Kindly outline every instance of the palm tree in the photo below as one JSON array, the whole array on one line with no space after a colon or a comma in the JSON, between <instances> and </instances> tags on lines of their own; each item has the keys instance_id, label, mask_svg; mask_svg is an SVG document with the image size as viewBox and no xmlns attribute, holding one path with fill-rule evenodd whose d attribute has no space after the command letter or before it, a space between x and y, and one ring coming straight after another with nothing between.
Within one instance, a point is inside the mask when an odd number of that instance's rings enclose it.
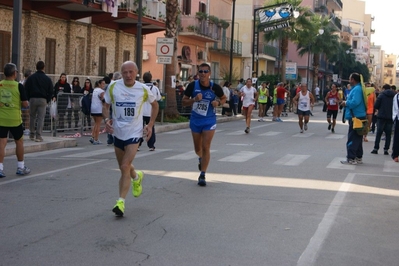
<instances>
[{"instance_id":1,"label":"palm tree","mask_svg":"<svg viewBox=\"0 0 399 266\"><path fill-rule=\"evenodd\" d=\"M279 48L281 56L282 66L281 65L282 70L281 73L282 77L282 81L285 82L286 64L286 59L288 52L288 45L290 41L296 42L298 38L298 33L307 28L310 27L310 23L308 17L312 16L312 14L308 8L300 6L303 0L272 0L267 3L273 5L284 3L288 3L292 6L294 10L299 12L299 17L295 19L291 19L289 23L289 27L279 30L269 31L264 34L264 38L266 42L274 41L275 40L279 40Z\"/></svg>"},{"instance_id":2,"label":"palm tree","mask_svg":"<svg viewBox=\"0 0 399 266\"><path fill-rule=\"evenodd\" d=\"M351 45L348 44L344 42L340 42L337 48L338 48L335 54L330 57L330 62L331 62L335 63L335 67L337 68L339 76L339 78L343 79L343 73L344 67L350 69L355 67L356 65L356 59L355 55L351 51Z\"/></svg>"},{"instance_id":3,"label":"palm tree","mask_svg":"<svg viewBox=\"0 0 399 266\"><path fill-rule=\"evenodd\" d=\"M174 88L172 88L172 83L170 77L176 75L176 69L177 47L178 17L179 4L179 0L166 0L166 29L165 38L174 38L174 53L172 59L172 63L166 65L165 76L165 90L167 94L167 99L165 111L165 117L171 119L175 118L179 116L176 100L176 92Z\"/></svg>"},{"instance_id":4,"label":"palm tree","mask_svg":"<svg viewBox=\"0 0 399 266\"><path fill-rule=\"evenodd\" d=\"M337 34L335 34L336 30L330 26L330 22L327 18L315 15L310 17L311 27L306 31L302 31L299 35L297 46L299 55L302 56L306 54L313 54L313 63L312 63L314 71L313 76L313 82L311 90L314 94L314 90L318 83L318 76L320 61L320 54L325 54L327 58L331 57L335 54L338 49L339 45L339 38Z\"/></svg>"}]
</instances>

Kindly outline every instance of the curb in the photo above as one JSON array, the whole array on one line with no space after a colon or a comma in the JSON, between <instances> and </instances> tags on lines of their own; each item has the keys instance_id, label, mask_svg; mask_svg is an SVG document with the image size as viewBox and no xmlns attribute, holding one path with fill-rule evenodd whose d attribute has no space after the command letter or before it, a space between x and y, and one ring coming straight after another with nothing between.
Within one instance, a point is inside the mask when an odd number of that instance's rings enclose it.
<instances>
[{"instance_id":1,"label":"curb","mask_svg":"<svg viewBox=\"0 0 399 266\"><path fill-rule=\"evenodd\" d=\"M41 143L30 141L31 140L25 141L24 139L24 154L42 151L55 149L73 147L77 146L77 142L75 139L71 138L67 139L63 138L47 137L43 136L44 140L44 142L39 142ZM15 155L15 149L16 151L15 142L12 141L7 144L5 151L5 156Z\"/></svg>"}]
</instances>

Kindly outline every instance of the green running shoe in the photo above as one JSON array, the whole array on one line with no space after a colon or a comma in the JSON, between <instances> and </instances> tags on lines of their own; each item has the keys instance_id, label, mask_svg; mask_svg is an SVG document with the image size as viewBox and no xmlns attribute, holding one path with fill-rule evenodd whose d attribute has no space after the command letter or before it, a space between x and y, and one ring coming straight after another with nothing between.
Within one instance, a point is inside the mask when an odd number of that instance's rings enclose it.
<instances>
[{"instance_id":1,"label":"green running shoe","mask_svg":"<svg viewBox=\"0 0 399 266\"><path fill-rule=\"evenodd\" d=\"M116 216L121 217L123 217L124 213L125 205L123 200L117 200L116 204L113 209L112 211L114 212Z\"/></svg>"},{"instance_id":2,"label":"green running shoe","mask_svg":"<svg viewBox=\"0 0 399 266\"><path fill-rule=\"evenodd\" d=\"M138 180L133 180L132 178L132 193L134 197L139 197L141 195L142 191L142 184L143 177L144 175L142 171L136 171L137 177L138 175Z\"/></svg>"}]
</instances>

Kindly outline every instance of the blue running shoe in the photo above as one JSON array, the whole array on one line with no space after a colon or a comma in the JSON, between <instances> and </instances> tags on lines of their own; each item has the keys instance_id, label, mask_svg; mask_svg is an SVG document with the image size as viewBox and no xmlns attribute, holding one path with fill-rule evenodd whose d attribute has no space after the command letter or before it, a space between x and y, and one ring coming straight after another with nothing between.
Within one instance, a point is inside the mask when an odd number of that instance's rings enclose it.
<instances>
[{"instance_id":1,"label":"blue running shoe","mask_svg":"<svg viewBox=\"0 0 399 266\"><path fill-rule=\"evenodd\" d=\"M206 186L205 176L204 175L200 175L198 179L198 185L201 186Z\"/></svg>"},{"instance_id":2,"label":"blue running shoe","mask_svg":"<svg viewBox=\"0 0 399 266\"><path fill-rule=\"evenodd\" d=\"M18 167L16 173L18 175L25 175L30 173L32 171L27 167L26 166L23 168Z\"/></svg>"}]
</instances>

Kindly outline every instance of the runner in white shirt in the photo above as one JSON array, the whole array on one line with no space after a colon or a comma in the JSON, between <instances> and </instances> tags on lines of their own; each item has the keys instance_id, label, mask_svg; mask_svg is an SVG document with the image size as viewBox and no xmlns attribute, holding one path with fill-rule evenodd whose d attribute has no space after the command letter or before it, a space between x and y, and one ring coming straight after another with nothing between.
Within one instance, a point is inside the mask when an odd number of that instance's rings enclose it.
<instances>
[{"instance_id":1,"label":"runner in white shirt","mask_svg":"<svg viewBox=\"0 0 399 266\"><path fill-rule=\"evenodd\" d=\"M146 86L148 86L155 97L156 102L157 101L161 100L161 95L159 90L158 87L151 83L152 78L152 74L149 72L145 72L143 75L143 82L144 80ZM151 112L152 108L150 103L146 102L143 107L143 126L147 125L148 124L150 120ZM148 141L147 140L147 145L150 151L154 151L155 150L155 146L154 146L156 141L155 130L154 126L153 125L152 131L152 135ZM139 144L139 148L142 144L143 140L143 137Z\"/></svg>"},{"instance_id":2,"label":"runner in white shirt","mask_svg":"<svg viewBox=\"0 0 399 266\"><path fill-rule=\"evenodd\" d=\"M112 211L118 216L123 216L125 208L125 199L130 187L130 181L132 184L132 192L134 197L140 196L142 192L142 180L144 175L142 171L136 171L132 163L137 151L140 139L143 135L143 106L146 102L150 103L152 108L150 120L146 127L147 136L147 140L152 136L152 130L158 111L158 104L151 90L145 85L135 80L138 72L137 66L133 61L128 61L122 64L121 71L123 79L115 82L108 88L104 96L105 102L103 109L103 116L105 119L107 132L114 134L114 148L119 167L121 171L121 176L119 182L119 198ZM112 104L113 118L109 120L109 109Z\"/></svg>"},{"instance_id":3,"label":"runner in white shirt","mask_svg":"<svg viewBox=\"0 0 399 266\"><path fill-rule=\"evenodd\" d=\"M307 123L308 125L309 119L311 105L312 107L314 103L314 98L312 94L307 90L307 84L303 83L301 85L301 91L297 93L295 97L293 99L294 103L296 104L298 109L297 111L299 122L300 129L300 133L303 133L303 129L306 131L308 128ZM302 120L304 119L305 121Z\"/></svg>"},{"instance_id":4,"label":"runner in white shirt","mask_svg":"<svg viewBox=\"0 0 399 266\"><path fill-rule=\"evenodd\" d=\"M252 112L258 97L258 93L254 87L252 87L252 81L249 77L246 81L246 85L244 86L240 89L241 97L243 98L242 103L242 113L245 117L246 125L245 133L249 133L250 132L250 128Z\"/></svg>"},{"instance_id":5,"label":"runner in white shirt","mask_svg":"<svg viewBox=\"0 0 399 266\"><path fill-rule=\"evenodd\" d=\"M92 131L92 136L90 140L90 141L93 145L97 145L102 143L98 140L100 129L102 118L102 103L104 95L105 80L101 79L95 83L95 88L93 91L91 103L91 109L90 113L93 118L95 123L93 128Z\"/></svg>"}]
</instances>

